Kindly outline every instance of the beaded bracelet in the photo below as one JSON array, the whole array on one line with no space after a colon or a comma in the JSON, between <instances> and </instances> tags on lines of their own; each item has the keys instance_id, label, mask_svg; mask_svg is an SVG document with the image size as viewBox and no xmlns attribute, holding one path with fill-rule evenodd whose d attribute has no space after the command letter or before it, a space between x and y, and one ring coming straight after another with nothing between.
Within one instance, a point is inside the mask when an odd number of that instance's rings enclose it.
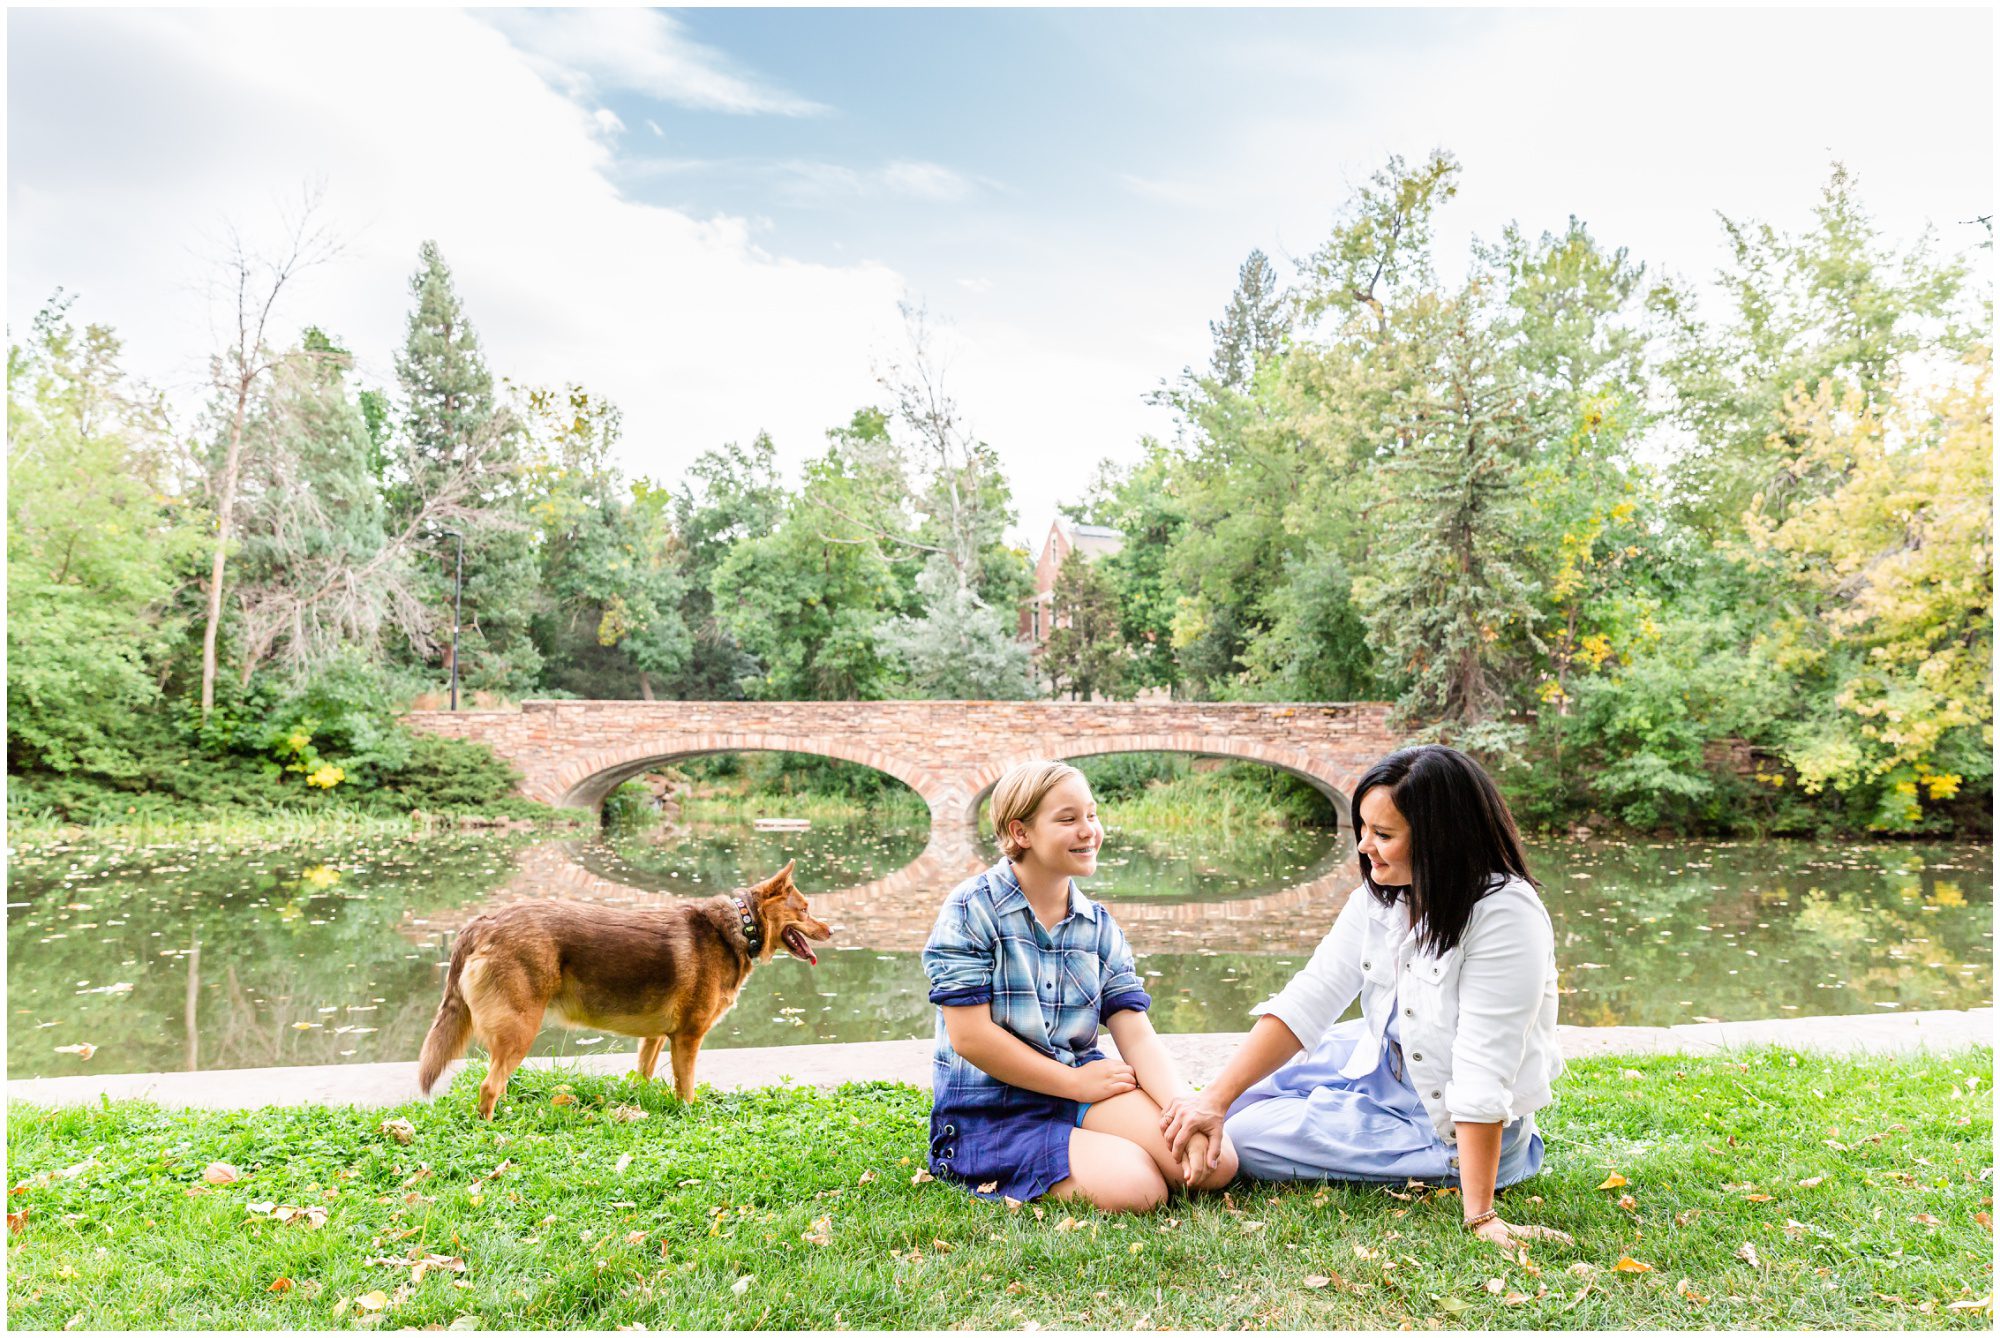
<instances>
[{"instance_id":1,"label":"beaded bracelet","mask_svg":"<svg viewBox=\"0 0 2000 1338\"><path fill-rule=\"evenodd\" d=\"M1497 1208L1491 1208L1475 1216L1464 1221L1464 1229L1469 1232L1475 1230L1487 1222L1500 1217Z\"/></svg>"}]
</instances>

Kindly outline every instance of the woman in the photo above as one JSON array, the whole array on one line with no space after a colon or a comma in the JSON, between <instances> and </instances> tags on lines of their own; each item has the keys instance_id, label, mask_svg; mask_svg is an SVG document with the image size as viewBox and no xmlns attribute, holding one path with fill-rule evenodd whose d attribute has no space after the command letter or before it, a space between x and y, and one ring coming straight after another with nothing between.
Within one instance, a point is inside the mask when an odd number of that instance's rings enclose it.
<instances>
[{"instance_id":1,"label":"woman","mask_svg":"<svg viewBox=\"0 0 2000 1338\"><path fill-rule=\"evenodd\" d=\"M1555 1229L1505 1223L1493 1207L1494 1190L1538 1172L1544 1149L1533 1119L1563 1067L1556 1040L1557 995L1552 926L1528 874L1516 827L1495 785L1474 761L1450 747L1424 746L1397 751L1368 770L1354 791L1361 882L1305 968L1280 993L1253 1011L1261 1015L1245 1042L1209 1087L1170 1103L1160 1120L1175 1156L1202 1137L1214 1152L1225 1130L1246 1174L1261 1179L1419 1180L1459 1184L1466 1228L1503 1248L1538 1239L1570 1240ZM1358 993L1363 1017L1334 1025Z\"/></svg>"}]
</instances>

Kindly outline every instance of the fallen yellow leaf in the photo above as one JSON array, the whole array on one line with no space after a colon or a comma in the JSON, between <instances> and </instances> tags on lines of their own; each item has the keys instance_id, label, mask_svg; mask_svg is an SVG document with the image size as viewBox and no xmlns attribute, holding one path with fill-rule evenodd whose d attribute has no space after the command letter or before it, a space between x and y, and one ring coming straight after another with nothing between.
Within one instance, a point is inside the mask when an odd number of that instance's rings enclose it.
<instances>
[{"instance_id":1,"label":"fallen yellow leaf","mask_svg":"<svg viewBox=\"0 0 2000 1338\"><path fill-rule=\"evenodd\" d=\"M294 1285L290 1277L279 1277L266 1289L271 1293L283 1293L292 1290Z\"/></svg>"},{"instance_id":2,"label":"fallen yellow leaf","mask_svg":"<svg viewBox=\"0 0 2000 1338\"><path fill-rule=\"evenodd\" d=\"M226 1162L216 1161L208 1164L203 1171L203 1180L210 1185L223 1185L236 1182L242 1178L242 1174L238 1168Z\"/></svg>"},{"instance_id":3,"label":"fallen yellow leaf","mask_svg":"<svg viewBox=\"0 0 2000 1338\"><path fill-rule=\"evenodd\" d=\"M1624 1187L1629 1183L1626 1178L1616 1172L1612 1172L1597 1188L1601 1190L1620 1188Z\"/></svg>"},{"instance_id":4,"label":"fallen yellow leaf","mask_svg":"<svg viewBox=\"0 0 2000 1338\"><path fill-rule=\"evenodd\" d=\"M1622 1256L1613 1267L1614 1271L1633 1273L1643 1273L1653 1271L1652 1266L1628 1256Z\"/></svg>"},{"instance_id":5,"label":"fallen yellow leaf","mask_svg":"<svg viewBox=\"0 0 2000 1338\"><path fill-rule=\"evenodd\" d=\"M388 1303L388 1294L378 1289L358 1296L354 1298L354 1304L363 1309L373 1312L381 1311Z\"/></svg>"}]
</instances>

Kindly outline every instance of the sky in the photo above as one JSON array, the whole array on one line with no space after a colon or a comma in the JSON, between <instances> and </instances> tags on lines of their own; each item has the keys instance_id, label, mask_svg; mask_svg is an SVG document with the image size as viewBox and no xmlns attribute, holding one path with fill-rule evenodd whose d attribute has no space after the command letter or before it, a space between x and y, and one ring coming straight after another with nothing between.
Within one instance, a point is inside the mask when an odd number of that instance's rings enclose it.
<instances>
[{"instance_id":1,"label":"sky","mask_svg":"<svg viewBox=\"0 0 2000 1338\"><path fill-rule=\"evenodd\" d=\"M7 326L18 337L56 287L75 295L74 319L110 324L126 341L127 367L166 390L190 423L230 309L215 263L232 228L252 249L275 250L309 192L343 250L286 290L279 331L320 325L354 351L363 384L391 385L419 244L439 243L495 372L524 385L583 384L624 411L623 467L672 487L700 452L769 431L789 480L857 408L884 399L876 377L907 350L898 302L927 306L960 412L1006 462L1017 503L1016 539L1038 547L1058 504L1081 497L1101 460L1132 461L1145 434L1172 437L1175 422L1147 396L1209 356L1210 331L1251 248L1264 249L1285 277L1325 238L1345 200L1395 153L1414 161L1444 147L1464 165L1460 191L1438 218L1436 257L1447 275L1512 220L1533 236L1577 218L1659 274L1703 281L1724 260L1718 213L1801 229L1835 160L1846 163L1882 232L1905 245L1931 226L1945 250L1970 249L1993 196L1993 19L1987 10L1034 9L9 10Z\"/></svg>"}]
</instances>

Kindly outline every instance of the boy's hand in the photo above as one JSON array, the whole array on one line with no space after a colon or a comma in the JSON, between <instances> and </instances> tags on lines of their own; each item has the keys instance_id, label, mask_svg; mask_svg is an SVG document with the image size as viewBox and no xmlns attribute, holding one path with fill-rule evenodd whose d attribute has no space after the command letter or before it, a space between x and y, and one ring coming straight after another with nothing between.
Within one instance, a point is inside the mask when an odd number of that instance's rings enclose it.
<instances>
[{"instance_id":1,"label":"boy's hand","mask_svg":"<svg viewBox=\"0 0 2000 1338\"><path fill-rule=\"evenodd\" d=\"M1132 1067L1122 1061L1107 1058L1087 1063L1071 1070L1071 1098L1082 1103L1093 1103L1135 1090L1138 1085L1136 1075Z\"/></svg>"}]
</instances>

